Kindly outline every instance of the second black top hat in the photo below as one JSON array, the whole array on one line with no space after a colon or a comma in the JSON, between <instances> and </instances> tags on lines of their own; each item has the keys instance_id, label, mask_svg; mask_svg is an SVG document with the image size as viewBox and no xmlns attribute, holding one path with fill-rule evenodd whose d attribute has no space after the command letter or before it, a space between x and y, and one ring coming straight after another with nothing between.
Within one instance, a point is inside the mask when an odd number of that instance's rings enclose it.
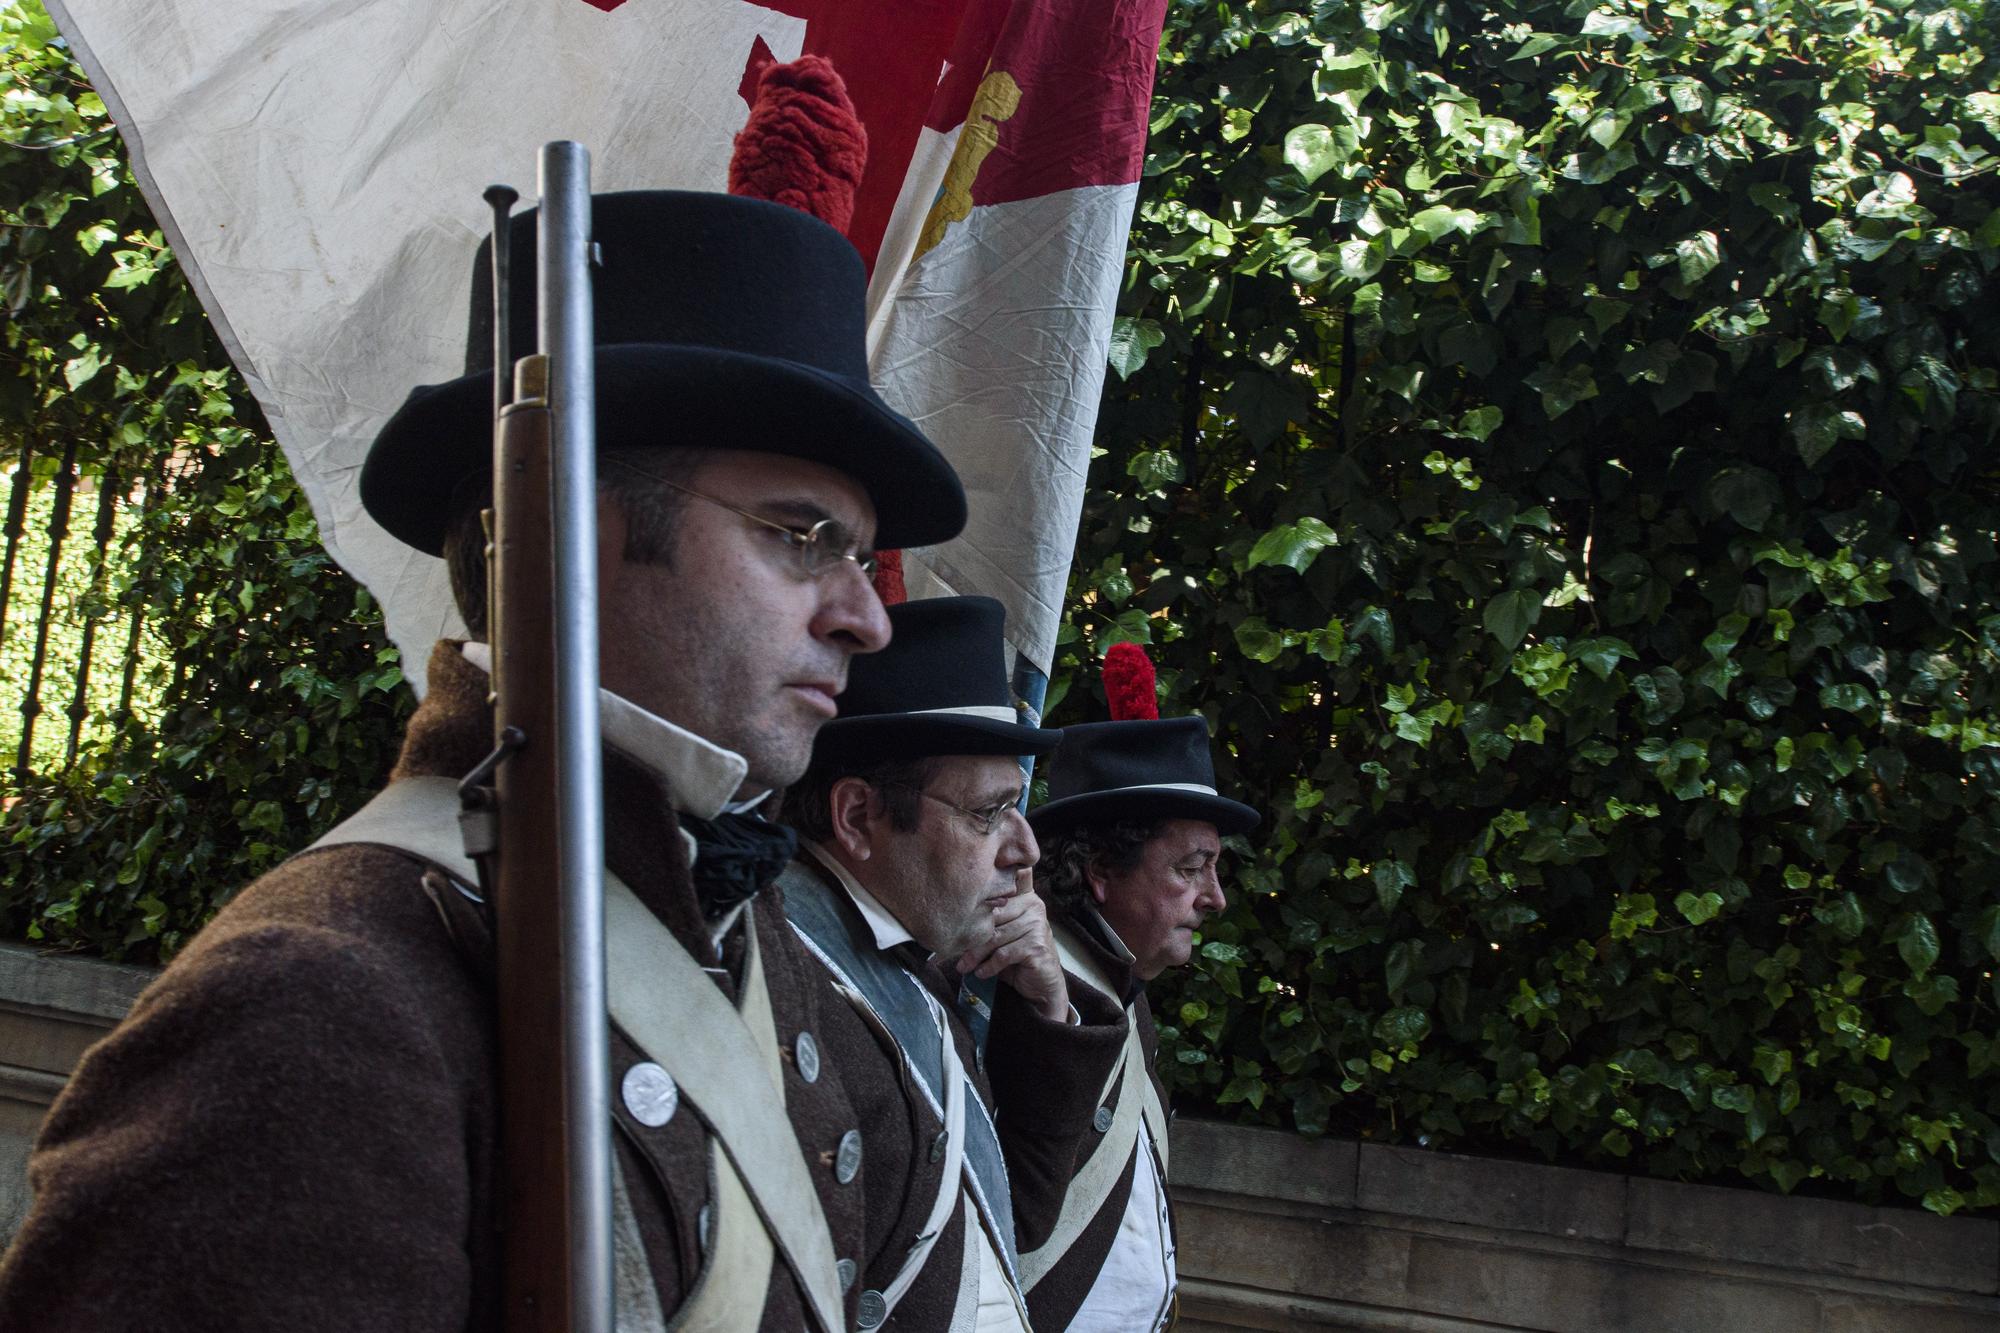
<instances>
[{"instance_id":1,"label":"second black top hat","mask_svg":"<svg viewBox=\"0 0 2000 1333\"><path fill-rule=\"evenodd\" d=\"M814 759L848 763L961 754L1043 754L1055 747L1062 734L1022 722L1006 677L1003 607L991 597L963 596L906 602L887 608L894 636L885 650L853 659L847 689L839 698L840 717L820 729Z\"/></svg>"}]
</instances>

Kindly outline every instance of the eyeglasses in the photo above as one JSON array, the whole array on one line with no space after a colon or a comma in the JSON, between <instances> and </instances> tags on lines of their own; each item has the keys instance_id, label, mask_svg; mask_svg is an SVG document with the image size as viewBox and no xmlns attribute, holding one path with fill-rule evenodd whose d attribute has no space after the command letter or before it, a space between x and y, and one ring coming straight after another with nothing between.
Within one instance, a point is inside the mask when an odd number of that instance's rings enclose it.
<instances>
[{"instance_id":1,"label":"eyeglasses","mask_svg":"<svg viewBox=\"0 0 2000 1333\"><path fill-rule=\"evenodd\" d=\"M968 808L909 783L887 784L906 790L950 808L965 816L982 836L989 836L997 830L1010 812L1017 812L1020 797L1005 799L988 806L976 809Z\"/></svg>"},{"instance_id":2,"label":"eyeglasses","mask_svg":"<svg viewBox=\"0 0 2000 1333\"><path fill-rule=\"evenodd\" d=\"M808 578L817 579L836 569L841 561L852 561L866 577L872 577L879 563L873 551L864 551L861 543L850 528L835 518L822 519L803 529L768 519L713 496L692 489L623 459L618 459L615 464L681 493L719 506L779 534L796 554L801 572Z\"/></svg>"}]
</instances>

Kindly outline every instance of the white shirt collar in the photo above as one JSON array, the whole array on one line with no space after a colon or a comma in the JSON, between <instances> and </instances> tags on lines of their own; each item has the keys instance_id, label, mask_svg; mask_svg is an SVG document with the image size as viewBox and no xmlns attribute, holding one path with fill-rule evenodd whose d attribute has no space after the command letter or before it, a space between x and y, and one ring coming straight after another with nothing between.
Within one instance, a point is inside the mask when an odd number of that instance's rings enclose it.
<instances>
[{"instance_id":1,"label":"white shirt collar","mask_svg":"<svg viewBox=\"0 0 2000 1333\"><path fill-rule=\"evenodd\" d=\"M600 690L600 724L604 741L665 779L678 812L709 820L726 811L741 812L761 803L763 795L740 802L734 800L748 773L748 760L607 690ZM483 642L468 641L460 649L467 662L491 674L491 647Z\"/></svg>"},{"instance_id":2,"label":"white shirt collar","mask_svg":"<svg viewBox=\"0 0 2000 1333\"><path fill-rule=\"evenodd\" d=\"M914 938L898 919L871 894L821 845L807 841L802 848L831 873L850 897L870 928L878 948L885 951L904 943L913 942Z\"/></svg>"}]
</instances>

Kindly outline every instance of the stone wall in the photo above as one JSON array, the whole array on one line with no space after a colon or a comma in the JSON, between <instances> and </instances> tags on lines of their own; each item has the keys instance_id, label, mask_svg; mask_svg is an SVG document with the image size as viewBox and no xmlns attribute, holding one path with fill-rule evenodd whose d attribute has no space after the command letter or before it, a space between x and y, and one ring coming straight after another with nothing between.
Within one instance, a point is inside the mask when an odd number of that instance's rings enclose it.
<instances>
[{"instance_id":1,"label":"stone wall","mask_svg":"<svg viewBox=\"0 0 2000 1333\"><path fill-rule=\"evenodd\" d=\"M1174 1127L1172 1173L1177 1201L1184 1333L1231 1329L1341 1329L1455 1333L1508 1329L1635 1333L1955 1333L2000 1328L2000 1223L1660 1181L1573 1169L1330 1140L1182 1119ZM28 1203L22 1168L35 1129L82 1050L120 1017L150 978L149 970L39 954L0 944L0 1239L13 1230Z\"/></svg>"},{"instance_id":2,"label":"stone wall","mask_svg":"<svg viewBox=\"0 0 2000 1333\"><path fill-rule=\"evenodd\" d=\"M1358 1329L1456 1333L1500 1329L1571 1330L1580 1333L1957 1333L2000 1328L2000 1223L1556 1167L1346 1141L1307 1141L1285 1133L1181 1119L1174 1128L1172 1170L1176 1199L1185 1333L1224 1329Z\"/></svg>"},{"instance_id":3,"label":"stone wall","mask_svg":"<svg viewBox=\"0 0 2000 1333\"><path fill-rule=\"evenodd\" d=\"M118 1021L154 974L148 969L40 954L19 946L0 944L0 1241L12 1234L25 1212L28 1200L24 1171L29 1145L49 1106L84 1049Z\"/></svg>"}]
</instances>

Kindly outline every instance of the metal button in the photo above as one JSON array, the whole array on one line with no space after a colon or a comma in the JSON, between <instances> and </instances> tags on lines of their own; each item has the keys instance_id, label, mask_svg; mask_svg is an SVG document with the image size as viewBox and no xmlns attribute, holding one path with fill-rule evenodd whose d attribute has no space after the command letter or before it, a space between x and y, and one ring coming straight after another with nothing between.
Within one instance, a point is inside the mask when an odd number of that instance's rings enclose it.
<instances>
[{"instance_id":1,"label":"metal button","mask_svg":"<svg viewBox=\"0 0 2000 1333\"><path fill-rule=\"evenodd\" d=\"M801 1078L808 1084L815 1083L819 1076L821 1064L816 1042L810 1032L800 1032L794 1044L795 1059Z\"/></svg>"},{"instance_id":2,"label":"metal button","mask_svg":"<svg viewBox=\"0 0 2000 1333\"><path fill-rule=\"evenodd\" d=\"M643 1062L630 1067L622 1081L622 1096L628 1111L642 1125L654 1128L667 1124L677 1112L680 1091L670 1074L656 1063Z\"/></svg>"},{"instance_id":3,"label":"metal button","mask_svg":"<svg viewBox=\"0 0 2000 1333\"><path fill-rule=\"evenodd\" d=\"M1113 1123L1113 1113L1109 1106L1100 1106L1093 1118L1093 1127L1100 1134L1107 1133Z\"/></svg>"},{"instance_id":4,"label":"metal button","mask_svg":"<svg viewBox=\"0 0 2000 1333\"><path fill-rule=\"evenodd\" d=\"M939 1163L944 1157L947 1150L949 1134L947 1130L940 1130L934 1138L929 1148L929 1161L934 1164Z\"/></svg>"},{"instance_id":5,"label":"metal button","mask_svg":"<svg viewBox=\"0 0 2000 1333\"><path fill-rule=\"evenodd\" d=\"M705 1254L709 1247L709 1239L712 1215L712 1205L704 1204L699 1211L697 1219L698 1245Z\"/></svg>"},{"instance_id":6,"label":"metal button","mask_svg":"<svg viewBox=\"0 0 2000 1333\"><path fill-rule=\"evenodd\" d=\"M835 1165L836 1180L843 1185L850 1183L858 1173L862 1157L862 1138L859 1130L850 1130L842 1136L838 1144Z\"/></svg>"},{"instance_id":7,"label":"metal button","mask_svg":"<svg viewBox=\"0 0 2000 1333\"><path fill-rule=\"evenodd\" d=\"M840 1289L843 1293L851 1288L858 1274L857 1264L851 1259L843 1258L836 1262L836 1273L839 1283Z\"/></svg>"},{"instance_id":8,"label":"metal button","mask_svg":"<svg viewBox=\"0 0 2000 1333\"><path fill-rule=\"evenodd\" d=\"M863 1330L871 1330L880 1326L888 1315L887 1303L882 1293L875 1290L868 1290L863 1292L859 1298L857 1314L857 1326Z\"/></svg>"}]
</instances>

